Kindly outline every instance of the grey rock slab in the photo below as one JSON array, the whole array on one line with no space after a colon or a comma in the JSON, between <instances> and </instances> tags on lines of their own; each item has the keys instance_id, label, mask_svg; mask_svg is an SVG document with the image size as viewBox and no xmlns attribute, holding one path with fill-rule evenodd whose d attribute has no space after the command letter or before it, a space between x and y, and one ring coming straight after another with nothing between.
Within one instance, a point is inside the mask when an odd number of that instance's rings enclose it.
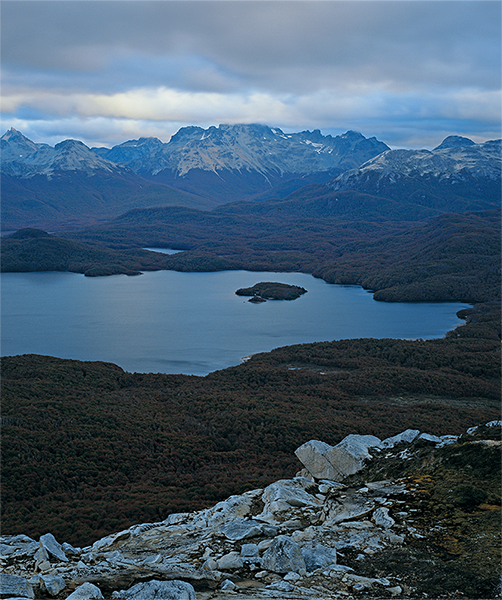
<instances>
[{"instance_id":1,"label":"grey rock slab","mask_svg":"<svg viewBox=\"0 0 502 600\"><path fill-rule=\"evenodd\" d=\"M233 551L223 556L217 560L218 569L224 571L238 569L242 568L243 564L243 559L238 552Z\"/></svg>"},{"instance_id":2,"label":"grey rock slab","mask_svg":"<svg viewBox=\"0 0 502 600\"><path fill-rule=\"evenodd\" d=\"M253 543L248 543L250 544L243 544L241 548L241 556L246 557L255 557L259 556L259 549L258 545Z\"/></svg>"},{"instance_id":3,"label":"grey rock slab","mask_svg":"<svg viewBox=\"0 0 502 600\"><path fill-rule=\"evenodd\" d=\"M372 492L385 495L387 496L392 495L397 495L407 493L406 486L403 484L397 484L392 481L384 480L382 481L374 482L370 482L365 484L368 489Z\"/></svg>"},{"instance_id":4,"label":"grey rock slab","mask_svg":"<svg viewBox=\"0 0 502 600\"><path fill-rule=\"evenodd\" d=\"M36 560L37 564L47 561L49 561L49 554L43 545L39 544L38 548L34 554L35 562Z\"/></svg>"},{"instance_id":5,"label":"grey rock slab","mask_svg":"<svg viewBox=\"0 0 502 600\"><path fill-rule=\"evenodd\" d=\"M67 597L66 600L102 600L103 596L99 588L93 584L87 582L76 588L74 592Z\"/></svg>"},{"instance_id":6,"label":"grey rock slab","mask_svg":"<svg viewBox=\"0 0 502 600\"><path fill-rule=\"evenodd\" d=\"M363 468L365 459L371 458L368 448L377 447L382 443L376 436L351 434L347 436L338 444L326 452L325 457L331 464L337 476L333 479L343 479L348 476L353 474Z\"/></svg>"},{"instance_id":7,"label":"grey rock slab","mask_svg":"<svg viewBox=\"0 0 502 600\"><path fill-rule=\"evenodd\" d=\"M361 576L351 573L347 573L344 579L348 580L352 584L359 584L360 588L359 589L370 587L376 583L380 583L382 585L386 585L382 583L383 580ZM388 581L387 584L388 586Z\"/></svg>"},{"instance_id":8,"label":"grey rock slab","mask_svg":"<svg viewBox=\"0 0 502 600\"><path fill-rule=\"evenodd\" d=\"M16 552L17 548L3 543L1 543L0 546L0 555L4 557L5 557Z\"/></svg>"},{"instance_id":9,"label":"grey rock slab","mask_svg":"<svg viewBox=\"0 0 502 600\"><path fill-rule=\"evenodd\" d=\"M226 523L220 527L219 531L225 535L230 540L236 541L264 535L271 537L277 534L277 529L275 526L265 523L261 523L252 519L247 519L237 518L227 523Z\"/></svg>"},{"instance_id":10,"label":"grey rock slab","mask_svg":"<svg viewBox=\"0 0 502 600\"><path fill-rule=\"evenodd\" d=\"M91 552L97 553L110 548L117 543L128 539L132 536L130 530L122 530L122 531L112 534L94 542L91 548Z\"/></svg>"},{"instance_id":11,"label":"grey rock slab","mask_svg":"<svg viewBox=\"0 0 502 600\"><path fill-rule=\"evenodd\" d=\"M326 443L316 440L310 440L295 450L295 454L300 461L311 475L317 479L331 479L336 478L338 474L333 467L325 455L333 447Z\"/></svg>"},{"instance_id":12,"label":"grey rock slab","mask_svg":"<svg viewBox=\"0 0 502 600\"><path fill-rule=\"evenodd\" d=\"M280 535L275 538L270 546L265 552L262 558L261 565L263 569L281 574L285 574L291 571L301 574L306 574L306 564L300 546L292 540L286 536Z\"/></svg>"},{"instance_id":13,"label":"grey rock slab","mask_svg":"<svg viewBox=\"0 0 502 600\"><path fill-rule=\"evenodd\" d=\"M26 544L35 542L35 540L28 536L23 534L16 535L8 535L0 537L0 542L12 545Z\"/></svg>"},{"instance_id":14,"label":"grey rock slab","mask_svg":"<svg viewBox=\"0 0 502 600\"><path fill-rule=\"evenodd\" d=\"M66 586L65 580L60 576L47 574L49 575L42 575L40 578L40 585L41 589L50 595L54 597L58 595Z\"/></svg>"},{"instance_id":15,"label":"grey rock slab","mask_svg":"<svg viewBox=\"0 0 502 600\"><path fill-rule=\"evenodd\" d=\"M228 579L227 579L222 582L220 589L223 591L235 591L237 590L237 586L235 583Z\"/></svg>"},{"instance_id":16,"label":"grey rock slab","mask_svg":"<svg viewBox=\"0 0 502 600\"><path fill-rule=\"evenodd\" d=\"M376 525L380 527L386 528L390 528L395 524L395 520L391 517L390 517L388 509L384 507L380 507L375 510L373 514L373 520Z\"/></svg>"},{"instance_id":17,"label":"grey rock slab","mask_svg":"<svg viewBox=\"0 0 502 600\"><path fill-rule=\"evenodd\" d=\"M441 438L438 436L433 435L425 433L421 433L418 437L418 440L422 440L431 442L436 444L441 442Z\"/></svg>"},{"instance_id":18,"label":"grey rock slab","mask_svg":"<svg viewBox=\"0 0 502 600\"><path fill-rule=\"evenodd\" d=\"M68 562L68 558L66 556L62 548L61 544L59 544L55 538L51 533L47 533L40 537L40 545L52 556L61 562Z\"/></svg>"},{"instance_id":19,"label":"grey rock slab","mask_svg":"<svg viewBox=\"0 0 502 600\"><path fill-rule=\"evenodd\" d=\"M192 516L191 513L173 513L167 517L162 523L164 525L172 525L185 523L190 520Z\"/></svg>"},{"instance_id":20,"label":"grey rock slab","mask_svg":"<svg viewBox=\"0 0 502 600\"><path fill-rule=\"evenodd\" d=\"M458 440L459 436L451 435L443 435L445 436L441 436L441 442L435 447L439 448L453 444Z\"/></svg>"},{"instance_id":21,"label":"grey rock slab","mask_svg":"<svg viewBox=\"0 0 502 600\"><path fill-rule=\"evenodd\" d=\"M331 502L326 508L325 524L337 524L346 521L359 519L368 515L373 511L376 506L374 502L366 500L364 497L354 497L345 502Z\"/></svg>"},{"instance_id":22,"label":"grey rock slab","mask_svg":"<svg viewBox=\"0 0 502 600\"><path fill-rule=\"evenodd\" d=\"M293 585L286 581L278 581L273 583L266 586L267 588L268 589L280 591L287 592L293 591L295 589Z\"/></svg>"},{"instance_id":23,"label":"grey rock slab","mask_svg":"<svg viewBox=\"0 0 502 600\"><path fill-rule=\"evenodd\" d=\"M81 549L73 547L72 545L66 542L65 541L62 545L62 549L65 553L66 555L73 556L77 556L81 553Z\"/></svg>"},{"instance_id":24,"label":"grey rock slab","mask_svg":"<svg viewBox=\"0 0 502 600\"><path fill-rule=\"evenodd\" d=\"M139 583L126 590L113 592L112 598L120 600L196 600L196 596L195 591L192 585L183 581L163 581L154 580L144 583Z\"/></svg>"},{"instance_id":25,"label":"grey rock slab","mask_svg":"<svg viewBox=\"0 0 502 600\"><path fill-rule=\"evenodd\" d=\"M0 598L11 598L16 597L33 599L35 595L34 594L33 587L25 578L5 573L0 573Z\"/></svg>"},{"instance_id":26,"label":"grey rock slab","mask_svg":"<svg viewBox=\"0 0 502 600\"><path fill-rule=\"evenodd\" d=\"M337 553L335 548L326 547L321 544L317 544L310 546L305 546L301 548L302 554L305 561L307 571L311 572L319 568L324 568L337 562Z\"/></svg>"},{"instance_id":27,"label":"grey rock slab","mask_svg":"<svg viewBox=\"0 0 502 600\"><path fill-rule=\"evenodd\" d=\"M315 496L307 491L307 490L315 487L315 494L317 491L317 487L313 485L311 481L305 478L299 477L290 480L280 480L266 487L262 496L262 500L265 504L264 512L267 512L266 506L276 502L283 502L292 507L319 506L320 502Z\"/></svg>"},{"instance_id":28,"label":"grey rock slab","mask_svg":"<svg viewBox=\"0 0 502 600\"><path fill-rule=\"evenodd\" d=\"M218 569L218 565L217 561L213 558L207 558L205 562L204 563L203 562L202 569L209 571L214 571Z\"/></svg>"},{"instance_id":29,"label":"grey rock slab","mask_svg":"<svg viewBox=\"0 0 502 600\"><path fill-rule=\"evenodd\" d=\"M216 527L235 518L243 518L250 515L250 511L253 501L252 497L243 495L240 496L234 495L223 501L218 503L206 512L207 526L210 527Z\"/></svg>"},{"instance_id":30,"label":"grey rock slab","mask_svg":"<svg viewBox=\"0 0 502 600\"><path fill-rule=\"evenodd\" d=\"M398 444L402 442L412 443L420 434L420 430L415 430L409 429L394 436L387 438L381 442L380 447L385 449L392 448Z\"/></svg>"},{"instance_id":31,"label":"grey rock slab","mask_svg":"<svg viewBox=\"0 0 502 600\"><path fill-rule=\"evenodd\" d=\"M295 572L291 571L284 576L284 580L287 581L292 581L294 582L302 579L302 576Z\"/></svg>"},{"instance_id":32,"label":"grey rock slab","mask_svg":"<svg viewBox=\"0 0 502 600\"><path fill-rule=\"evenodd\" d=\"M354 569L348 566L335 564L329 566L329 573L331 576L335 576L337 574L343 573L347 573L353 571Z\"/></svg>"}]
</instances>

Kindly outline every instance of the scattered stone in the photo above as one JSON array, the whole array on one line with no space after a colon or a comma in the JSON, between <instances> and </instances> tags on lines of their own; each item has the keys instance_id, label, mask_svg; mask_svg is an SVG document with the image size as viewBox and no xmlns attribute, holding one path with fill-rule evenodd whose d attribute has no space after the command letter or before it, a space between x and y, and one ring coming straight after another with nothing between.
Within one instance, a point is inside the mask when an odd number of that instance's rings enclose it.
<instances>
[{"instance_id":1,"label":"scattered stone","mask_svg":"<svg viewBox=\"0 0 502 600\"><path fill-rule=\"evenodd\" d=\"M291 571L301 574L306 574L306 567L300 546L289 538L283 535L279 535L274 540L269 548L262 557L262 567L269 571L281 574L285 574Z\"/></svg>"},{"instance_id":2,"label":"scattered stone","mask_svg":"<svg viewBox=\"0 0 502 600\"><path fill-rule=\"evenodd\" d=\"M317 544L311 547L302 547L302 554L304 558L307 571L310 572L320 568L324 568L337 562L337 554L336 549L327 547L320 544Z\"/></svg>"},{"instance_id":3,"label":"scattered stone","mask_svg":"<svg viewBox=\"0 0 502 600\"><path fill-rule=\"evenodd\" d=\"M40 543L41 547L45 549L48 553L50 555L57 559L60 562L68 562L68 559L63 550L61 545L57 542L55 538L50 532L46 534L41 536L40 539Z\"/></svg>"},{"instance_id":4,"label":"scattered stone","mask_svg":"<svg viewBox=\"0 0 502 600\"><path fill-rule=\"evenodd\" d=\"M25 578L5 573L0 573L0 598L12 598L16 597L23 598L34 598L34 594L33 587Z\"/></svg>"},{"instance_id":5,"label":"scattered stone","mask_svg":"<svg viewBox=\"0 0 502 600\"><path fill-rule=\"evenodd\" d=\"M395 524L395 520L390 517L388 509L384 507L380 507L375 510L373 514L373 520L376 525L385 528L390 528Z\"/></svg>"},{"instance_id":6,"label":"scattered stone","mask_svg":"<svg viewBox=\"0 0 502 600\"><path fill-rule=\"evenodd\" d=\"M369 482L359 477L341 483L333 480L335 469L349 471L371 458L380 443L374 436L348 436L334 448L316 440L303 445L309 466L319 477L306 470L307 477L299 476L229 498L213 507L192 513L176 513L159 523L139 524L96 541L92 546L80 550L66 543L60 545L50 533L41 537L39 543L25 535L0 537L4 573L1 577L0 599L52 597L62 598L75 589L69 600L103 600L99 586L107 591L116 600L191 600L195 598L191 584L202 589L201 598L220 600L238 592L253 600L349 597L359 592L377 596L374 586L385 586L385 598L398 597L409 591L403 575L399 586L391 577L375 579L358 575L357 570L375 556L399 546L406 552L406 543L431 534L432 529L413 517L418 511L416 500L423 501L419 485L409 478ZM447 440L410 430L384 441L388 448L379 456L383 459L416 456L418 452L433 452ZM352 568L336 563L345 555L356 558ZM17 582L17 592L9 588L9 581ZM379 572L385 563L379 558Z\"/></svg>"},{"instance_id":7,"label":"scattered stone","mask_svg":"<svg viewBox=\"0 0 502 600\"><path fill-rule=\"evenodd\" d=\"M80 586L71 594L65 600L103 600L103 596L99 588L95 585L91 583L86 582Z\"/></svg>"},{"instance_id":8,"label":"scattered stone","mask_svg":"<svg viewBox=\"0 0 502 600\"><path fill-rule=\"evenodd\" d=\"M113 592L112 598L120 600L196 600L195 590L191 584L181 581L163 581L153 580L145 583L139 583L127 590Z\"/></svg>"},{"instance_id":9,"label":"scattered stone","mask_svg":"<svg viewBox=\"0 0 502 600\"><path fill-rule=\"evenodd\" d=\"M235 583L228 579L227 579L222 582L220 589L223 591L230 592L234 592L237 590L237 586Z\"/></svg>"},{"instance_id":10,"label":"scattered stone","mask_svg":"<svg viewBox=\"0 0 502 600\"><path fill-rule=\"evenodd\" d=\"M40 585L41 589L51 596L56 597L66 586L65 581L62 576L54 575L42 575L40 578Z\"/></svg>"}]
</instances>

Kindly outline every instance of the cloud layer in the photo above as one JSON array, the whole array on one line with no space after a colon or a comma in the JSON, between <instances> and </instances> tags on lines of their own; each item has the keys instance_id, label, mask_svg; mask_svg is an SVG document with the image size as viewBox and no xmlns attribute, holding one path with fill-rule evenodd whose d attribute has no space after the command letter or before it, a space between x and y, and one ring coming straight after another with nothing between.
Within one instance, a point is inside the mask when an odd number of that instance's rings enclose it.
<instances>
[{"instance_id":1,"label":"cloud layer","mask_svg":"<svg viewBox=\"0 0 502 600\"><path fill-rule=\"evenodd\" d=\"M93 145L112 145L137 136L154 135L166 141L180 126L259 122L293 131L317 128L328 134L354 129L394 146L432 147L448 134L466 135L478 141L500 136L501 78L501 3L494 1L287 1L84 1L2 1L2 120L4 129L12 125L36 141L54 143L71 136Z\"/></svg>"}]
</instances>

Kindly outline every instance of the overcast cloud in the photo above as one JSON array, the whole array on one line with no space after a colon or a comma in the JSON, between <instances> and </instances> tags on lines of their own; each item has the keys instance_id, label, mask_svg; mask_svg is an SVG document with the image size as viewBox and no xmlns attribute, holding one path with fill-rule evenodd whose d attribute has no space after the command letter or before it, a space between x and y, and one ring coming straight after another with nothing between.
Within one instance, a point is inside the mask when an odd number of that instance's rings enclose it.
<instances>
[{"instance_id":1,"label":"overcast cloud","mask_svg":"<svg viewBox=\"0 0 502 600\"><path fill-rule=\"evenodd\" d=\"M181 126L260 122L289 131L316 129L336 135L352 128L369 137L374 136L394 147L433 147L449 134L465 135L479 142L500 137L501 95L501 3L497 1L305 1L126 1L41 1L1 0L2 117L3 131L13 126L35 141L53 144L72 136L91 146L116 144L140 136L155 136L167 141Z\"/></svg>"}]
</instances>

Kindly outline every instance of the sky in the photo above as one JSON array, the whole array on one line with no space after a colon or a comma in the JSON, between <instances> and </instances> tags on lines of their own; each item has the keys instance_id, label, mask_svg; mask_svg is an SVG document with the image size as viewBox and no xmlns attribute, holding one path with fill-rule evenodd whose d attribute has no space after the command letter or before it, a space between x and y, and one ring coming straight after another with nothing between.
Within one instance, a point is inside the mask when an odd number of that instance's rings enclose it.
<instances>
[{"instance_id":1,"label":"sky","mask_svg":"<svg viewBox=\"0 0 502 600\"><path fill-rule=\"evenodd\" d=\"M37 143L55 144L66 138L79 139L89 146L110 146L141 137L155 136L166 142L183 126L195 125L205 128L218 124L261 123L289 132L320 129L323 134L339 135L350 129L378 139L395 148L433 148L449 135L463 135L478 142L501 137L501 3L497 0L389 0L251 0L129 0L1 0L1 134L12 126Z\"/></svg>"}]
</instances>

